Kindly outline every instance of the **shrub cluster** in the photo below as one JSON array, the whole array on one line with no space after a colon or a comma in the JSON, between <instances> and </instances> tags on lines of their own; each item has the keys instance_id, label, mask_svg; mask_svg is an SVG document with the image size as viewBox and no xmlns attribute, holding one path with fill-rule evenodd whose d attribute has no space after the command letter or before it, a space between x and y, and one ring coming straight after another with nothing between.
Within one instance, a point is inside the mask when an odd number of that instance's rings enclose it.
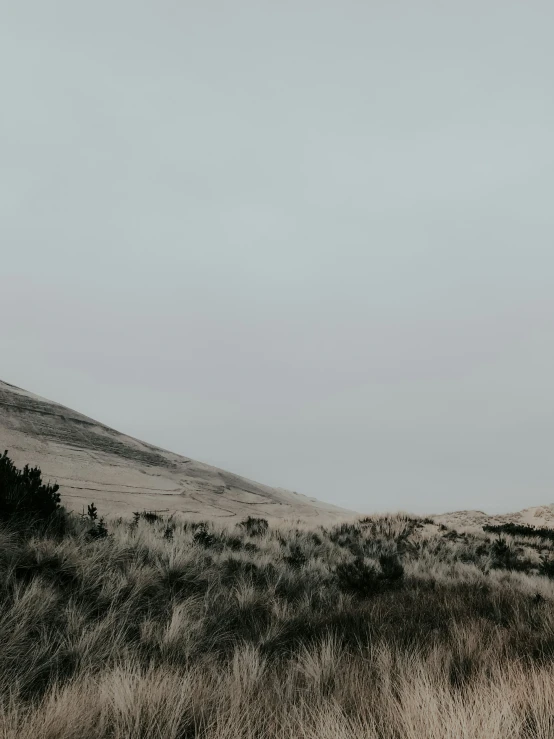
<instances>
[{"instance_id":1,"label":"shrub cluster","mask_svg":"<svg viewBox=\"0 0 554 739\"><path fill-rule=\"evenodd\" d=\"M506 534L513 536L528 537L537 537L549 540L554 542L554 530L541 527L536 527L528 525L509 522L504 524L494 525L485 525L482 527L485 532L491 533L495 533L499 535Z\"/></svg>"},{"instance_id":2,"label":"shrub cluster","mask_svg":"<svg viewBox=\"0 0 554 739\"><path fill-rule=\"evenodd\" d=\"M379 558L380 570L374 563L369 563L362 557L356 557L353 561L340 564L336 569L339 588L343 591L354 595L360 598L366 598L385 591L398 588L401 584L404 576L404 569L399 559L394 555L382 553Z\"/></svg>"},{"instance_id":3,"label":"shrub cluster","mask_svg":"<svg viewBox=\"0 0 554 739\"><path fill-rule=\"evenodd\" d=\"M7 449L0 458L0 520L6 521L12 519L26 519L44 522L60 509L60 499L59 488L57 484L52 485L43 483L40 469L27 465L20 471L8 456Z\"/></svg>"}]
</instances>

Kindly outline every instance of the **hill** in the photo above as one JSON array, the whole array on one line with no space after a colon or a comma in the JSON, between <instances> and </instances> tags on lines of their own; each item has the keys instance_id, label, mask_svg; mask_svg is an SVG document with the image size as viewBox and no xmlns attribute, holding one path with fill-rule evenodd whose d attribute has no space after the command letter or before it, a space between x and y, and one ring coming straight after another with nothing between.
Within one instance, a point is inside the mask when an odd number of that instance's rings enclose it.
<instances>
[{"instance_id":1,"label":"hill","mask_svg":"<svg viewBox=\"0 0 554 739\"><path fill-rule=\"evenodd\" d=\"M499 525L511 523L539 528L554 528L554 505L544 505L531 507L516 512L501 514L489 514L476 510L467 510L451 512L433 516L434 520L440 524L463 529L480 529L485 525Z\"/></svg>"},{"instance_id":2,"label":"hill","mask_svg":"<svg viewBox=\"0 0 554 739\"><path fill-rule=\"evenodd\" d=\"M59 482L63 504L70 510L80 511L93 500L102 514L111 517L130 517L134 511L153 510L212 519L236 519L251 515L274 519L299 519L319 523L351 516L351 512L284 489L270 487L157 447L121 433L89 417L0 380L0 445L18 465L30 464L41 468L44 479Z\"/></svg>"}]
</instances>

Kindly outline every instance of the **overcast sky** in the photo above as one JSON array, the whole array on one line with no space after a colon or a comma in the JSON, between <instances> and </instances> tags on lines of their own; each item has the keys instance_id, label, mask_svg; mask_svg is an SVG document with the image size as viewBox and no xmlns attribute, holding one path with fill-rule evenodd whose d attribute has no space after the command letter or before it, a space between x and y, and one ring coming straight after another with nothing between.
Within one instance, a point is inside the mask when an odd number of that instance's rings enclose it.
<instances>
[{"instance_id":1,"label":"overcast sky","mask_svg":"<svg viewBox=\"0 0 554 739\"><path fill-rule=\"evenodd\" d=\"M268 484L280 486L362 511L403 510L438 512L466 508L500 512L554 502L554 8L553 0L357 1L64 0L0 2L0 251L1 378L71 407L134 436Z\"/></svg>"}]
</instances>

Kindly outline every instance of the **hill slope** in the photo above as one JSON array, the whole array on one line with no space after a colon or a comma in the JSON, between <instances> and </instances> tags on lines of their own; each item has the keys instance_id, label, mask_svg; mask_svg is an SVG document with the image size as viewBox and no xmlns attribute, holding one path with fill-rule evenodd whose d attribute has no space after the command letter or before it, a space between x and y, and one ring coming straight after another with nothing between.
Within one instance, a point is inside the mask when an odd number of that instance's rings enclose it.
<instances>
[{"instance_id":1,"label":"hill slope","mask_svg":"<svg viewBox=\"0 0 554 739\"><path fill-rule=\"evenodd\" d=\"M70 509L80 511L93 500L103 516L130 516L133 511L154 510L213 518L241 518L249 515L283 519L299 518L319 522L341 518L353 513L295 493L263 485L216 468L164 450L120 433L80 413L16 387L0 381L0 448L9 450L10 457L20 466L27 463L41 468L44 479L59 482L63 505Z\"/></svg>"},{"instance_id":2,"label":"hill slope","mask_svg":"<svg viewBox=\"0 0 554 739\"><path fill-rule=\"evenodd\" d=\"M478 510L457 511L433 516L434 520L454 528L481 529L483 525L496 525L510 523L522 524L539 528L554 528L554 505L543 505L526 508L520 511L503 514L488 514Z\"/></svg>"}]
</instances>

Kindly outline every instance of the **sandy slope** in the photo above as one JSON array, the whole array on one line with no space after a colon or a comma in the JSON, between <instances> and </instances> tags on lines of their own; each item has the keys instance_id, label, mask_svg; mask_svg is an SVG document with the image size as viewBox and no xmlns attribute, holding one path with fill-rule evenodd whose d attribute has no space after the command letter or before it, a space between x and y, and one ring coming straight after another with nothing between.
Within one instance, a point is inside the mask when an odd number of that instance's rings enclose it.
<instances>
[{"instance_id":1,"label":"sandy slope","mask_svg":"<svg viewBox=\"0 0 554 739\"><path fill-rule=\"evenodd\" d=\"M92 419L65 407L0 381L0 452L7 448L11 458L20 466L27 463L41 468L44 479L58 482L62 493L62 501L69 508L80 512L93 500L103 516L130 516L133 511L154 510L213 518L242 518L249 515L283 519L299 518L316 522L326 522L352 516L350 512L283 489L272 488L156 447L120 433Z\"/></svg>"},{"instance_id":2,"label":"sandy slope","mask_svg":"<svg viewBox=\"0 0 554 739\"><path fill-rule=\"evenodd\" d=\"M481 527L487 524L492 524L494 525L511 522L534 526L538 528L554 528L554 505L542 505L544 506L531 507L518 512L493 515L489 515L483 512L473 510L452 512L439 515L433 517L434 520L454 528L470 528Z\"/></svg>"}]
</instances>

